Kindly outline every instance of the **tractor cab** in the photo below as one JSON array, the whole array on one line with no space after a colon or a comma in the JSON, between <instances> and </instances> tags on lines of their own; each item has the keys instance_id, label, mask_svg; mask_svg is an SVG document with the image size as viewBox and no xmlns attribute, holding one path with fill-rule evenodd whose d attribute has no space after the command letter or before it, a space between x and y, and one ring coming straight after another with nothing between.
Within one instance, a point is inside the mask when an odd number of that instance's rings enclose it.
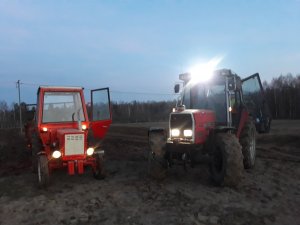
<instances>
[{"instance_id":1,"label":"tractor cab","mask_svg":"<svg viewBox=\"0 0 300 225\"><path fill-rule=\"evenodd\" d=\"M224 127L225 126L231 127L235 125L232 115L234 113L240 108L241 102L241 97L240 93L241 89L241 81L240 77L235 74L231 72L231 70L224 69L215 71L210 79L204 82L194 80L190 74L182 74L178 77L184 82L184 88L181 94L181 98L180 105L182 105L187 109L198 109L210 110L214 112L215 116L215 125Z\"/></svg>"}]
</instances>

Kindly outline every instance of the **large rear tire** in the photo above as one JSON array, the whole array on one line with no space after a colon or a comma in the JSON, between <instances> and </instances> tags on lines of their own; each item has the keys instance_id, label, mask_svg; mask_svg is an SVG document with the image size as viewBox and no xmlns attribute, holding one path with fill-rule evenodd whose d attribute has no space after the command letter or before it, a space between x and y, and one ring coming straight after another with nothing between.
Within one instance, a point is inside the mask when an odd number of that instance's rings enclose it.
<instances>
[{"instance_id":1,"label":"large rear tire","mask_svg":"<svg viewBox=\"0 0 300 225\"><path fill-rule=\"evenodd\" d=\"M97 170L93 171L93 175L95 179L101 180L105 178L106 176L104 170L104 159L102 155L97 154L95 158L96 158L96 169Z\"/></svg>"},{"instance_id":2,"label":"large rear tire","mask_svg":"<svg viewBox=\"0 0 300 225\"><path fill-rule=\"evenodd\" d=\"M244 164L244 168L247 169L253 168L255 164L256 150L256 131L254 123L251 116L245 124L240 136L240 143L242 147L242 151L244 158L243 162Z\"/></svg>"},{"instance_id":3,"label":"large rear tire","mask_svg":"<svg viewBox=\"0 0 300 225\"><path fill-rule=\"evenodd\" d=\"M242 177L243 167L243 158L241 150L241 146L237 139L235 135L228 133L217 133L215 136L215 141L212 153L212 160L210 164L211 177L214 183L219 186L229 186L233 187L238 185Z\"/></svg>"},{"instance_id":4,"label":"large rear tire","mask_svg":"<svg viewBox=\"0 0 300 225\"><path fill-rule=\"evenodd\" d=\"M38 155L37 158L37 165L38 183L40 188L45 188L49 185L50 179L48 163L48 160L46 155Z\"/></svg>"},{"instance_id":5,"label":"large rear tire","mask_svg":"<svg viewBox=\"0 0 300 225\"><path fill-rule=\"evenodd\" d=\"M167 172L168 164L166 158L165 160L166 148L166 138L165 134L163 130L156 130L154 131L150 131L149 134L149 144L150 150L148 153L148 172L149 176L153 177L153 178L161 180L165 178L167 176Z\"/></svg>"}]
</instances>

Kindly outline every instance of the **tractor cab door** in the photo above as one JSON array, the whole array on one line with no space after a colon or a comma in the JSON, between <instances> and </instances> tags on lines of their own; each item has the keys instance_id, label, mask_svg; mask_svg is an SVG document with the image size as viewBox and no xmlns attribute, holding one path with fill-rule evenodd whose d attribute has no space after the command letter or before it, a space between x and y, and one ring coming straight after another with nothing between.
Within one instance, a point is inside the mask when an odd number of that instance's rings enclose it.
<instances>
[{"instance_id":1,"label":"tractor cab door","mask_svg":"<svg viewBox=\"0 0 300 225\"><path fill-rule=\"evenodd\" d=\"M258 73L256 73L252 75L242 80L242 82L243 100L249 111L249 112L255 120L256 127L257 131L262 132L269 132L271 119L271 114L267 103L265 98L264 93L263 87Z\"/></svg>"},{"instance_id":2,"label":"tractor cab door","mask_svg":"<svg viewBox=\"0 0 300 225\"><path fill-rule=\"evenodd\" d=\"M91 90L91 128L93 133L93 137L103 139L108 130L110 125L112 122L112 116L111 112L110 99L109 88L104 88L100 89L97 89Z\"/></svg>"}]
</instances>

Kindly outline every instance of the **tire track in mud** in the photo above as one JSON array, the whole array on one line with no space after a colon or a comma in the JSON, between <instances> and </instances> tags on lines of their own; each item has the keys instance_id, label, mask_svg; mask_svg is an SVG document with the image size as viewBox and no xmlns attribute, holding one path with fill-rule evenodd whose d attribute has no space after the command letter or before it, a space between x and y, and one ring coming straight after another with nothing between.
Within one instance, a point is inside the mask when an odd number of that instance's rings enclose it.
<instances>
[{"instance_id":1,"label":"tire track in mud","mask_svg":"<svg viewBox=\"0 0 300 225\"><path fill-rule=\"evenodd\" d=\"M300 219L300 193L299 189L300 181L300 171L298 162L294 162L293 159L298 159L295 142L291 145L282 138L279 146L272 142L272 132L268 138L264 136L258 138L258 156L254 170L245 170L241 185L236 189L215 187L210 183L208 169L202 165L186 172L180 167L173 168L166 180L162 181L156 181L147 177L147 162L143 153L148 150L147 128L134 128L130 129L117 127L110 130L102 145L107 153L107 160L106 165L108 176L104 181L94 181L90 170L81 176L68 176L64 170L53 174L51 186L46 190L38 190L34 184L36 176L27 170L21 171L19 175L11 173L0 177L0 224L110 224L148 225L153 224L162 224L166 225L177 224L206 224L211 225L220 224L224 225L245 224L296 224ZM13 161L11 151L7 161ZM287 140L295 141L295 138Z\"/></svg>"}]
</instances>

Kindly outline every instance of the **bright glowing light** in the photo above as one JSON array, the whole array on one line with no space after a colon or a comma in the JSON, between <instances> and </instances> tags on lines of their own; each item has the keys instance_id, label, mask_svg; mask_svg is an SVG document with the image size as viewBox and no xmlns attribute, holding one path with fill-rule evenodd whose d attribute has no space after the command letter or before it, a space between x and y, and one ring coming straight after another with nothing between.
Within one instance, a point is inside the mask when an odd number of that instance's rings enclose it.
<instances>
[{"instance_id":1,"label":"bright glowing light","mask_svg":"<svg viewBox=\"0 0 300 225\"><path fill-rule=\"evenodd\" d=\"M172 129L171 131L171 135L175 137L178 137L180 134L180 130L178 129Z\"/></svg>"},{"instance_id":2,"label":"bright glowing light","mask_svg":"<svg viewBox=\"0 0 300 225\"><path fill-rule=\"evenodd\" d=\"M90 147L87 149L87 155L90 156L94 153L94 148Z\"/></svg>"},{"instance_id":3,"label":"bright glowing light","mask_svg":"<svg viewBox=\"0 0 300 225\"><path fill-rule=\"evenodd\" d=\"M82 130L86 130L87 128L87 127L84 123L82 126Z\"/></svg>"},{"instance_id":4,"label":"bright glowing light","mask_svg":"<svg viewBox=\"0 0 300 225\"><path fill-rule=\"evenodd\" d=\"M206 63L199 64L194 67L190 69L191 78L191 82L193 83L204 82L209 80L213 74L213 70L214 71L216 66L221 62L222 58L223 57L217 57L219 58L214 58L208 62Z\"/></svg>"},{"instance_id":5,"label":"bright glowing light","mask_svg":"<svg viewBox=\"0 0 300 225\"><path fill-rule=\"evenodd\" d=\"M184 136L187 137L191 137L193 133L192 130L184 130Z\"/></svg>"},{"instance_id":6,"label":"bright glowing light","mask_svg":"<svg viewBox=\"0 0 300 225\"><path fill-rule=\"evenodd\" d=\"M232 112L232 107L230 105L229 110L229 112Z\"/></svg>"},{"instance_id":7,"label":"bright glowing light","mask_svg":"<svg viewBox=\"0 0 300 225\"><path fill-rule=\"evenodd\" d=\"M48 130L48 128L47 127L43 127L42 130L43 132L47 132Z\"/></svg>"},{"instance_id":8,"label":"bright glowing light","mask_svg":"<svg viewBox=\"0 0 300 225\"><path fill-rule=\"evenodd\" d=\"M52 153L52 157L57 159L58 158L62 157L61 156L61 152L57 150L56 150Z\"/></svg>"}]
</instances>

